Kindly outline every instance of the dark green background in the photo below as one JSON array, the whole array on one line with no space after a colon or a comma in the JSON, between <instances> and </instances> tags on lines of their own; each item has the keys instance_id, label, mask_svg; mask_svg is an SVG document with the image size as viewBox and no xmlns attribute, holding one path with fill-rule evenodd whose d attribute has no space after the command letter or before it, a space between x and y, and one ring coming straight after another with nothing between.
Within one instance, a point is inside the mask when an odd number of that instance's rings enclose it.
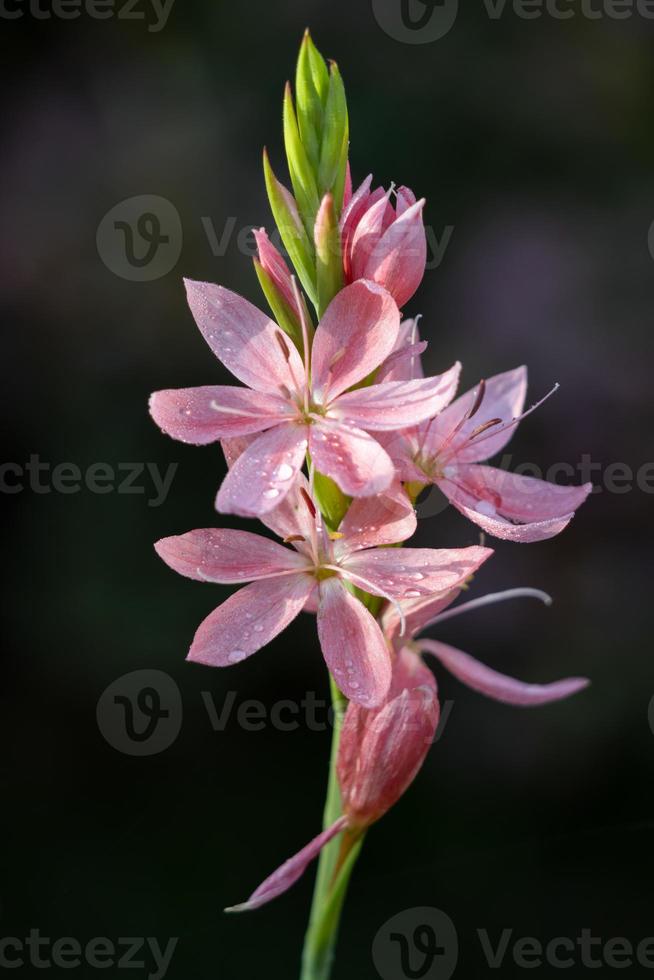
<instances>
[{"instance_id":1,"label":"dark green background","mask_svg":"<svg viewBox=\"0 0 654 980\"><path fill-rule=\"evenodd\" d=\"M354 177L405 183L427 197L426 220L436 231L455 226L443 263L429 272L407 312L422 312L430 371L463 360L465 384L527 362L534 399L560 381L561 391L525 423L509 447L516 463L577 462L585 452L604 468L617 461L637 469L652 458L651 340L654 265L646 239L654 216L652 110L654 21L628 20L489 18L480 2L467 4L447 37L425 46L401 44L381 31L368 2L230 4L177 0L165 29L153 34L142 21L3 20L7 70L2 154L3 416L10 435L4 460L25 463L32 452L48 463L180 463L166 504L148 508L146 494L5 494L5 678L2 688L4 817L1 935L24 937L32 927L51 937L180 936L169 977L174 980L294 978L313 884L311 874L279 902L253 915L230 919L221 914L319 830L329 736L305 730L245 732L233 718L223 733L212 732L200 692L264 702L326 695L326 677L312 623L305 616L251 661L224 672L184 664L196 624L229 592L177 578L153 555L152 542L163 535L218 523L211 504L224 468L218 448L187 448L160 435L145 411L150 390L229 381L204 344L185 305L181 275L220 282L262 304L251 264L232 239L223 257L212 256L200 218L210 217L219 235L230 216L238 229L271 222L259 165L264 142L281 174L281 95L307 22L322 51L339 62L349 93ZM648 705L654 691L651 642L651 492L594 494L561 538L528 547L503 543L475 581L475 594L524 584L544 588L557 599L551 611L529 602L500 606L448 624L438 634L499 669L536 682L585 673L594 685L574 700L528 712L485 701L438 671L443 698L455 701L449 723L411 792L370 835L349 896L336 979L374 978L371 941L388 917L415 905L437 906L454 919L462 949L457 977L491 977L473 935L477 926L540 937L577 936L584 926L603 938L651 936L652 758ZM108 683L141 667L167 671L182 690L185 723L173 747L148 759L124 757L103 740L96 723L96 703ZM111 273L95 250L101 216L126 197L161 194L179 210L184 234L180 261L163 279L133 284ZM476 543L476 529L448 510L420 522L420 543L436 546ZM524 976L507 960L501 976Z\"/></svg>"}]
</instances>

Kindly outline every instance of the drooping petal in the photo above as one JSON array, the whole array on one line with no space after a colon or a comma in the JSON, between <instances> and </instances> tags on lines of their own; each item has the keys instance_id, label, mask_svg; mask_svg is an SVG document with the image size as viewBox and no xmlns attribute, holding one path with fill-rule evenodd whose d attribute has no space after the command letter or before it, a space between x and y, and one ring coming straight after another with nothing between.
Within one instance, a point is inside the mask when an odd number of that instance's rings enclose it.
<instances>
[{"instance_id":1,"label":"drooping petal","mask_svg":"<svg viewBox=\"0 0 654 980\"><path fill-rule=\"evenodd\" d=\"M435 415L448 405L456 391L461 365L457 362L450 370L438 376L410 381L391 381L362 388L339 396L330 406L330 416L351 420L355 424L369 430L390 430L413 426Z\"/></svg>"},{"instance_id":2,"label":"drooping petal","mask_svg":"<svg viewBox=\"0 0 654 980\"><path fill-rule=\"evenodd\" d=\"M173 438L196 445L205 445L223 438L230 438L262 431L293 415L289 402L280 396L258 392L246 388L218 385L184 389L156 391L150 398L150 414L162 430Z\"/></svg>"},{"instance_id":3,"label":"drooping petal","mask_svg":"<svg viewBox=\"0 0 654 980\"><path fill-rule=\"evenodd\" d=\"M363 275L385 287L391 294L400 308L408 302L417 290L424 276L427 253L426 237L422 214L425 200L422 199L409 207L388 227L374 247L365 265Z\"/></svg>"},{"instance_id":4,"label":"drooping petal","mask_svg":"<svg viewBox=\"0 0 654 980\"><path fill-rule=\"evenodd\" d=\"M243 383L260 392L278 394L281 386L292 392L304 384L305 376L303 363L298 351L271 319L241 296L214 284L185 280L188 302L197 324L205 339L219 360ZM285 347L278 339L279 335L285 343Z\"/></svg>"},{"instance_id":5,"label":"drooping petal","mask_svg":"<svg viewBox=\"0 0 654 980\"><path fill-rule=\"evenodd\" d=\"M300 573L258 581L246 586L231 596L202 622L196 633L187 660L215 667L225 667L242 661L260 649L286 628L300 612L315 586L315 579L307 574Z\"/></svg>"},{"instance_id":6,"label":"drooping petal","mask_svg":"<svg viewBox=\"0 0 654 980\"><path fill-rule=\"evenodd\" d=\"M307 445L307 427L292 422L279 425L260 436L244 451L229 471L218 493L216 507L221 512L238 514L242 516L258 516L267 513L280 504L293 485L294 479L304 462Z\"/></svg>"},{"instance_id":7,"label":"drooping petal","mask_svg":"<svg viewBox=\"0 0 654 980\"><path fill-rule=\"evenodd\" d=\"M341 556L362 549L402 542L411 537L416 530L417 522L414 508L406 492L399 483L395 483L385 493L370 497L354 499L339 527L339 533L344 536L334 543L334 555Z\"/></svg>"},{"instance_id":8,"label":"drooping petal","mask_svg":"<svg viewBox=\"0 0 654 980\"><path fill-rule=\"evenodd\" d=\"M285 892L298 881L312 861L317 857L324 846L347 826L347 817L340 817L333 825L319 835L297 854L288 860L282 865L259 886L247 901L238 905L225 909L226 912L234 913L254 910L266 904Z\"/></svg>"},{"instance_id":9,"label":"drooping petal","mask_svg":"<svg viewBox=\"0 0 654 980\"><path fill-rule=\"evenodd\" d=\"M186 577L198 580L224 584L244 582L267 578L290 571L300 571L308 566L306 560L296 552L259 535L245 531L226 529L210 528L194 530L182 535L163 538L155 544L156 553L173 569Z\"/></svg>"},{"instance_id":10,"label":"drooping petal","mask_svg":"<svg viewBox=\"0 0 654 980\"><path fill-rule=\"evenodd\" d=\"M376 284L364 281L358 281L342 289L329 305L316 330L312 352L312 382L314 398L321 404L326 403L366 377L383 362L394 346L400 326L399 311L390 294Z\"/></svg>"},{"instance_id":11,"label":"drooping petal","mask_svg":"<svg viewBox=\"0 0 654 980\"><path fill-rule=\"evenodd\" d=\"M582 504L592 489L592 484L588 483L581 486L562 486L530 476L511 473L501 469L478 464L447 467L444 478L438 481L438 485L458 510L491 535L507 540L525 543L539 541L553 537L565 528L572 518L576 509Z\"/></svg>"},{"instance_id":12,"label":"drooping petal","mask_svg":"<svg viewBox=\"0 0 654 980\"><path fill-rule=\"evenodd\" d=\"M485 381L483 398L476 412L460 426L461 421L473 408L478 396L479 386L474 387L457 399L429 425L423 439L425 455L436 456L447 442L446 454L454 463L474 462L490 458L502 449L509 441L514 431L514 426L503 430L498 423L496 435L493 426L469 443L470 436L477 430L481 430L485 423L498 419L506 423L519 416L523 411L527 388L527 367L521 367L495 376Z\"/></svg>"},{"instance_id":13,"label":"drooping petal","mask_svg":"<svg viewBox=\"0 0 654 980\"><path fill-rule=\"evenodd\" d=\"M569 697L588 686L590 682L587 678L574 677L543 685L525 683L499 673L479 662L468 654L440 642L429 640L421 640L417 642L420 649L432 654L456 677L470 688L495 700L518 706L536 706Z\"/></svg>"},{"instance_id":14,"label":"drooping petal","mask_svg":"<svg viewBox=\"0 0 654 980\"><path fill-rule=\"evenodd\" d=\"M451 605L461 592L461 587L456 587L442 595L426 596L400 601L397 605L389 604L382 614L381 623L384 634L395 649L399 649L409 640L424 629L436 617ZM400 637L401 628L404 621L405 633Z\"/></svg>"},{"instance_id":15,"label":"drooping petal","mask_svg":"<svg viewBox=\"0 0 654 980\"><path fill-rule=\"evenodd\" d=\"M329 418L317 418L310 427L309 438L309 451L317 470L333 479L343 492L351 496L369 497L384 491L391 485L395 472L390 457L376 440L361 429Z\"/></svg>"},{"instance_id":16,"label":"drooping petal","mask_svg":"<svg viewBox=\"0 0 654 980\"><path fill-rule=\"evenodd\" d=\"M341 560L340 564L344 572L350 580L375 594L390 596L395 599L409 599L448 592L464 583L493 553L491 549L475 546L459 549L377 549L357 552Z\"/></svg>"},{"instance_id":17,"label":"drooping petal","mask_svg":"<svg viewBox=\"0 0 654 980\"><path fill-rule=\"evenodd\" d=\"M392 668L390 654L379 625L362 603L349 592L338 578L333 577L320 581L320 598L317 619L318 633L324 657L340 689L350 700L369 708L383 704L391 684Z\"/></svg>"}]
</instances>

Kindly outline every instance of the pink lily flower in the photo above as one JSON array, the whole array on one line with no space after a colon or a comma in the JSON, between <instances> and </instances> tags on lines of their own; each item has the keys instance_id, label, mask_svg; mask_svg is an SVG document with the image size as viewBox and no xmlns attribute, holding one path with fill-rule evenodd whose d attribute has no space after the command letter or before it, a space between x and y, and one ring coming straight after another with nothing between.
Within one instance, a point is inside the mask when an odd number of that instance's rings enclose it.
<instances>
[{"instance_id":1,"label":"pink lily flower","mask_svg":"<svg viewBox=\"0 0 654 980\"><path fill-rule=\"evenodd\" d=\"M456 586L448 595L437 597L423 597L399 602L399 609L388 606L382 617L382 627L390 645L399 652L407 645L418 652L431 654L452 674L465 685L494 700L517 706L533 707L567 698L587 687L591 681L582 677L571 677L547 684L528 684L502 674L486 666L468 654L441 642L417 637L423 630L459 615L489 605L516 598L531 597L550 605L552 601L547 594L538 590L526 588L513 589L472 599L454 608L449 608L462 590Z\"/></svg>"},{"instance_id":2,"label":"pink lily flower","mask_svg":"<svg viewBox=\"0 0 654 980\"><path fill-rule=\"evenodd\" d=\"M435 736L439 719L439 706L435 679L415 653L405 648L400 654L394 666L392 687L383 706L373 711L366 710L353 703L348 706L344 721L337 763L337 770L342 798L343 816L278 869L261 884L246 902L226 910L232 913L253 910L269 902L288 890L301 876L327 843L343 831L354 840L368 827L377 821L393 806L410 786L422 765Z\"/></svg>"},{"instance_id":3,"label":"pink lily flower","mask_svg":"<svg viewBox=\"0 0 654 980\"><path fill-rule=\"evenodd\" d=\"M284 258L270 240L264 227L253 231L257 247L259 261L264 270L297 318L299 324L303 315L299 308L291 274Z\"/></svg>"},{"instance_id":4,"label":"pink lily flower","mask_svg":"<svg viewBox=\"0 0 654 980\"><path fill-rule=\"evenodd\" d=\"M202 529L162 539L154 546L160 557L177 572L195 580L224 584L251 582L215 609L198 628L187 659L219 668L245 660L279 634L317 594L317 625L323 656L346 697L369 708L383 703L391 682L391 655L379 623L345 585L354 586L395 603L400 598L442 593L462 583L492 554L491 549L476 547L461 549L392 549L376 547L403 541L415 530L415 514L406 493L398 486L392 493L353 503L335 536L329 536L309 495L304 477L300 476L295 487L275 512L266 516L266 524L294 547L288 548L254 533L225 529Z\"/></svg>"},{"instance_id":5,"label":"pink lily flower","mask_svg":"<svg viewBox=\"0 0 654 980\"><path fill-rule=\"evenodd\" d=\"M529 476L515 474L480 463L502 450L508 442L516 425L542 403L543 399L527 411L523 411L526 394L526 368L520 367L512 371L497 375L461 396L431 420L409 430L387 436L384 443L403 480L436 484L460 512L491 535L515 542L534 542L553 537L565 528L593 488L591 482L580 486L562 486Z\"/></svg>"},{"instance_id":6,"label":"pink lily flower","mask_svg":"<svg viewBox=\"0 0 654 980\"><path fill-rule=\"evenodd\" d=\"M422 215L425 199L417 201L411 189L401 187L395 191L395 207L390 202L393 187L386 192L381 188L370 190L373 175L369 175L354 194L343 211L340 222L345 280L349 282L365 279L377 282L389 291L400 308L414 295L423 278L427 254L425 233Z\"/></svg>"},{"instance_id":7,"label":"pink lily flower","mask_svg":"<svg viewBox=\"0 0 654 980\"><path fill-rule=\"evenodd\" d=\"M228 473L215 502L220 511L258 517L274 509L289 491L308 451L317 470L333 479L346 495L368 497L388 489L394 476L394 467L387 453L367 430L386 431L417 424L436 413L453 398L461 365L457 364L440 376L412 381L390 381L350 391L384 361L395 345L400 327L399 310L388 292L372 282L359 281L339 291L317 327L310 356L307 350L304 364L297 350L273 321L237 294L211 284L186 281L189 304L200 329L216 356L248 387L217 386L163 391L151 395L150 412L163 431L181 441L200 444L261 432Z\"/></svg>"}]
</instances>

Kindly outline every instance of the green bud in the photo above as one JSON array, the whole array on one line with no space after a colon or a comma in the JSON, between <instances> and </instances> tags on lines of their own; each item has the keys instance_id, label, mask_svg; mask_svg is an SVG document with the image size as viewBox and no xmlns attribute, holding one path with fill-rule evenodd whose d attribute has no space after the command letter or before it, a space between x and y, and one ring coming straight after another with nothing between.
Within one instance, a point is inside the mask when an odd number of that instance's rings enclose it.
<instances>
[{"instance_id":1,"label":"green bud","mask_svg":"<svg viewBox=\"0 0 654 980\"><path fill-rule=\"evenodd\" d=\"M315 277L315 257L313 243L307 234L299 215L297 205L289 191L278 181L272 169L266 150L264 148L263 161L266 186L272 213L288 255L296 270L303 287L313 304L317 307L317 295Z\"/></svg>"},{"instance_id":2,"label":"green bud","mask_svg":"<svg viewBox=\"0 0 654 980\"><path fill-rule=\"evenodd\" d=\"M349 129L347 106L343 82L336 63L332 62L330 67L329 84L324 119L317 184L321 193L330 192L334 193L334 199L337 215L341 212L348 151Z\"/></svg>"},{"instance_id":3,"label":"green bud","mask_svg":"<svg viewBox=\"0 0 654 980\"><path fill-rule=\"evenodd\" d=\"M320 318L331 301L343 287L343 266L341 250L340 231L334 208L334 203L332 195L328 193L324 197L317 216L314 230L316 253L317 287L318 297L318 314Z\"/></svg>"},{"instance_id":4,"label":"green bud","mask_svg":"<svg viewBox=\"0 0 654 980\"><path fill-rule=\"evenodd\" d=\"M283 117L284 139L289 171L294 194L297 201L300 214L307 230L311 234L316 214L320 203L314 170L311 166L307 152L301 139L294 107L290 84L286 85L283 106Z\"/></svg>"},{"instance_id":5,"label":"green bud","mask_svg":"<svg viewBox=\"0 0 654 980\"><path fill-rule=\"evenodd\" d=\"M319 508L331 530L337 530L351 503L351 498L345 495L332 479L316 471L314 477L314 495Z\"/></svg>"}]
</instances>

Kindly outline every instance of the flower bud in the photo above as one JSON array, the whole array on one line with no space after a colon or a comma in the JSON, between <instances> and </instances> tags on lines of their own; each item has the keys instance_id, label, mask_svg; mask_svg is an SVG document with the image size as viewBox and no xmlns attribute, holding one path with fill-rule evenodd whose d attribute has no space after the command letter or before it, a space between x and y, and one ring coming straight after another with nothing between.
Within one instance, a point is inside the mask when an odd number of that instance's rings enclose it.
<instances>
[{"instance_id":1,"label":"flower bud","mask_svg":"<svg viewBox=\"0 0 654 980\"><path fill-rule=\"evenodd\" d=\"M422 215L425 200L416 201L415 196L409 188L401 187L395 193L395 206L390 201L392 189L385 193L381 188L370 191L372 177L368 177L352 197L341 218L341 228L345 279L347 283L363 278L377 282L389 291L400 308L413 296L423 277L426 260L426 238Z\"/></svg>"},{"instance_id":2,"label":"flower bud","mask_svg":"<svg viewBox=\"0 0 654 980\"><path fill-rule=\"evenodd\" d=\"M405 647L400 653L395 665L392 685L386 703L378 709L366 710L351 701L348 707L343 724L337 765L343 808L350 828L365 828L380 819L400 798L416 776L434 739L439 719L439 705L434 677L417 654Z\"/></svg>"}]
</instances>

